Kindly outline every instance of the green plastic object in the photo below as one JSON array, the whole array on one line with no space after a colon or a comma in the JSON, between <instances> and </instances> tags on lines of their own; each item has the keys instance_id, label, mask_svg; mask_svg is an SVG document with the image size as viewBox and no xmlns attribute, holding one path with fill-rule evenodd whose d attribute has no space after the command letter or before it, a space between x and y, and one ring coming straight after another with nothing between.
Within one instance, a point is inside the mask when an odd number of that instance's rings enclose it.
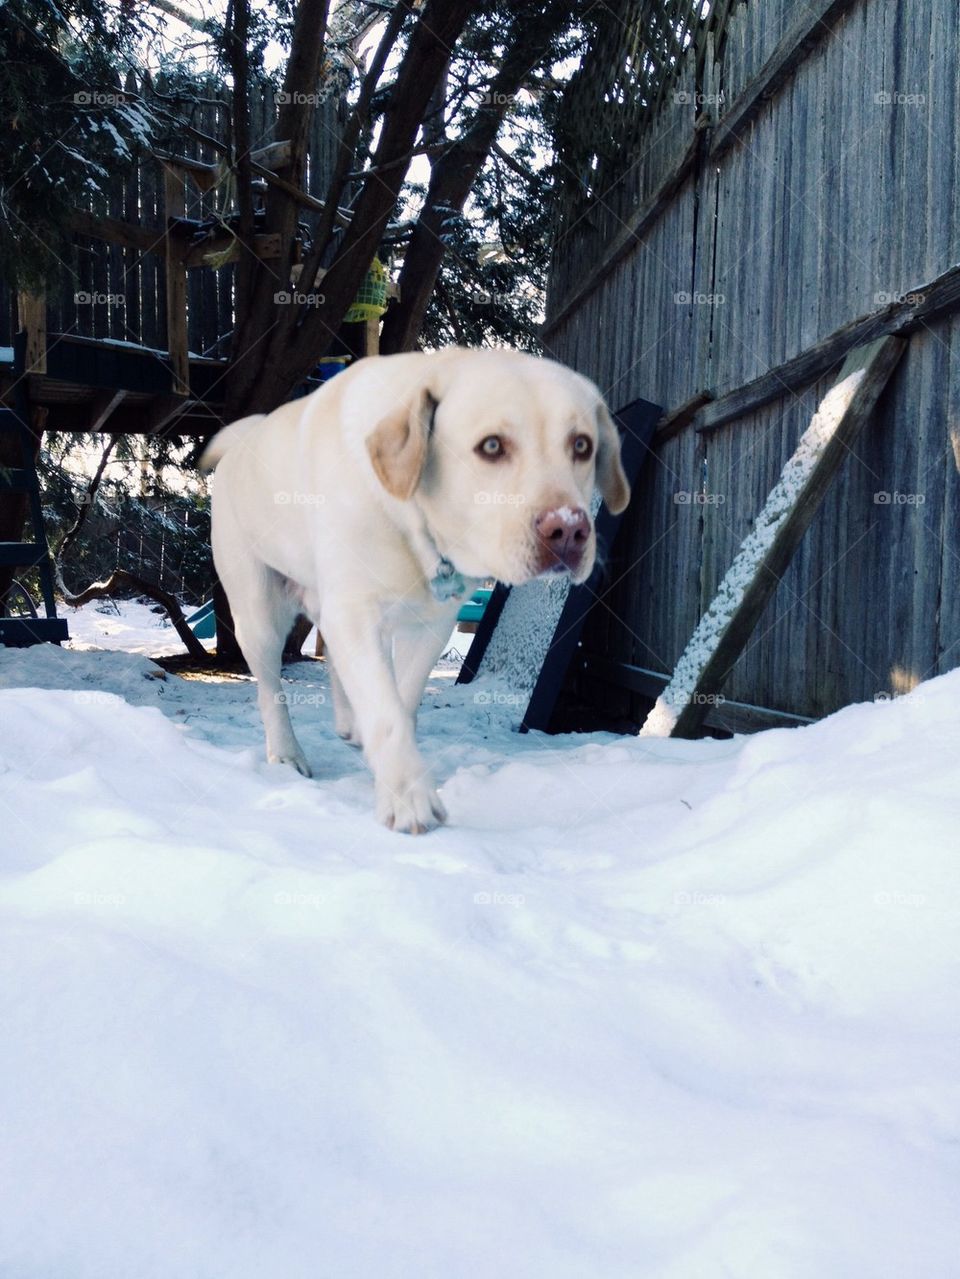
<instances>
[{"instance_id":1,"label":"green plastic object","mask_svg":"<svg viewBox=\"0 0 960 1279\"><path fill-rule=\"evenodd\" d=\"M214 608L214 601L211 599L206 602L195 612L186 618L188 625L190 625L198 639L214 639L216 631L216 622Z\"/></svg>"},{"instance_id":2,"label":"green plastic object","mask_svg":"<svg viewBox=\"0 0 960 1279\"><path fill-rule=\"evenodd\" d=\"M480 621L492 594L492 589L486 588L478 588L473 594L470 600L465 603L458 612L457 622L473 623Z\"/></svg>"}]
</instances>

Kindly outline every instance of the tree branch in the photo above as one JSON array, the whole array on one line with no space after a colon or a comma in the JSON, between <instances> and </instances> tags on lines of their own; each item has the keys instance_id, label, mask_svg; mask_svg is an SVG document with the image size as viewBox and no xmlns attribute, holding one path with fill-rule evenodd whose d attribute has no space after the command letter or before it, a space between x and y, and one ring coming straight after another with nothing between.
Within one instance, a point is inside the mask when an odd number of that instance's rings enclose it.
<instances>
[{"instance_id":1,"label":"tree branch","mask_svg":"<svg viewBox=\"0 0 960 1279\"><path fill-rule=\"evenodd\" d=\"M105 580L96 582L77 594L71 594L63 585L62 576L58 573L58 584L63 594L65 603L74 608L93 600L107 598L128 598L132 595L143 595L162 605L166 611L181 640L192 657L205 661L209 660L209 655L187 622L180 605L175 596L127 570L117 569Z\"/></svg>"},{"instance_id":2,"label":"tree branch","mask_svg":"<svg viewBox=\"0 0 960 1279\"><path fill-rule=\"evenodd\" d=\"M381 338L381 353L388 354L415 349L446 248L443 227L452 214L460 213L495 142L514 97L549 44L549 40L566 17L556 5L546 10L524 35L524 39L511 47L465 131L433 165L426 199L406 252L399 282L400 302L387 313Z\"/></svg>"},{"instance_id":3,"label":"tree branch","mask_svg":"<svg viewBox=\"0 0 960 1279\"><path fill-rule=\"evenodd\" d=\"M355 160L358 140L368 120L372 101L390 53L399 37L408 9L407 3L397 3L375 52L368 71L363 80L357 103L340 141L334 171L327 192L326 208L317 225L313 239L313 246L305 264L306 279L313 279L320 267L329 245L334 225L334 210L338 208L351 175L350 171Z\"/></svg>"},{"instance_id":4,"label":"tree branch","mask_svg":"<svg viewBox=\"0 0 960 1279\"><path fill-rule=\"evenodd\" d=\"M236 310L238 317L248 314L253 300L254 274L257 258L253 248L254 222L252 180L250 153L249 55L248 44L250 12L248 0L229 0L226 29L227 56L233 79L232 141L233 157L237 177L238 239L251 250L240 256L235 274Z\"/></svg>"},{"instance_id":5,"label":"tree branch","mask_svg":"<svg viewBox=\"0 0 960 1279\"><path fill-rule=\"evenodd\" d=\"M85 523L91 509L111 454L119 440L119 436L111 436L102 452L98 465L86 489L83 500L78 507L78 513L74 523L64 536L56 553L56 558L61 559L77 538Z\"/></svg>"},{"instance_id":6,"label":"tree branch","mask_svg":"<svg viewBox=\"0 0 960 1279\"><path fill-rule=\"evenodd\" d=\"M319 306L270 307L260 318L257 357L233 362L227 401L227 417L273 408L283 400L329 347L345 313L355 297L395 207L407 165L391 163L412 150L434 88L468 20L478 7L479 0L425 0L401 61L383 120L373 166L386 171L365 178L349 224L324 278L323 301ZM302 267L301 278L312 281L324 260L325 245L320 235ZM351 153L346 147L340 154L337 173L349 173ZM336 183L331 183L326 218L340 202Z\"/></svg>"},{"instance_id":7,"label":"tree branch","mask_svg":"<svg viewBox=\"0 0 960 1279\"><path fill-rule=\"evenodd\" d=\"M366 180L338 254L324 279L325 291L336 296L337 285L348 292L348 306L378 245L395 204L407 167L402 164L390 165L412 149L438 80L444 75L452 49L477 4L475 0L426 0L410 39L395 82L372 167L381 171ZM305 316L295 338L297 354L307 363L325 322L322 314Z\"/></svg>"},{"instance_id":8,"label":"tree branch","mask_svg":"<svg viewBox=\"0 0 960 1279\"><path fill-rule=\"evenodd\" d=\"M149 6L174 18L192 30L207 37L219 35L219 29L216 23L209 19L202 19L192 15L180 5L172 2L172 0L148 0Z\"/></svg>"},{"instance_id":9,"label":"tree branch","mask_svg":"<svg viewBox=\"0 0 960 1279\"><path fill-rule=\"evenodd\" d=\"M492 152L520 177L529 183L537 174L523 165L504 148L500 144L495 142L491 148Z\"/></svg>"}]
</instances>

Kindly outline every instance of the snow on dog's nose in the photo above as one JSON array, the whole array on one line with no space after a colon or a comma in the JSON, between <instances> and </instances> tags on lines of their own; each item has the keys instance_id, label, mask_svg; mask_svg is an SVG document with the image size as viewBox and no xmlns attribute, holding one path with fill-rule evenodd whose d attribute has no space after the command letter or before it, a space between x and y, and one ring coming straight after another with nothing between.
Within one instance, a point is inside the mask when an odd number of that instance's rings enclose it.
<instances>
[{"instance_id":1,"label":"snow on dog's nose","mask_svg":"<svg viewBox=\"0 0 960 1279\"><path fill-rule=\"evenodd\" d=\"M590 517L583 508L564 505L541 512L533 522L539 546L538 563L538 572L569 570L574 573L579 567L586 550L591 531Z\"/></svg>"}]
</instances>

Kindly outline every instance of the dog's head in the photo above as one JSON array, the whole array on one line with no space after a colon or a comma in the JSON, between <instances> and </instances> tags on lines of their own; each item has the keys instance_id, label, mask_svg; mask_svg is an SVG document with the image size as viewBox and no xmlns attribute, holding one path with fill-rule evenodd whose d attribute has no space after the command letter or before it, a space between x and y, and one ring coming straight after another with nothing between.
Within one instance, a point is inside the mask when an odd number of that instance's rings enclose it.
<instances>
[{"instance_id":1,"label":"dog's head","mask_svg":"<svg viewBox=\"0 0 960 1279\"><path fill-rule=\"evenodd\" d=\"M599 390L590 381L554 362L519 353L498 351L458 351L423 357L424 376L411 393L378 423L367 438L367 450L378 480L393 498L417 501L441 550L466 577L492 577L516 585L543 574L567 573L576 584L590 576L596 557L596 538L589 507L595 486L613 514L624 510L631 494L621 463L619 437Z\"/></svg>"}]
</instances>

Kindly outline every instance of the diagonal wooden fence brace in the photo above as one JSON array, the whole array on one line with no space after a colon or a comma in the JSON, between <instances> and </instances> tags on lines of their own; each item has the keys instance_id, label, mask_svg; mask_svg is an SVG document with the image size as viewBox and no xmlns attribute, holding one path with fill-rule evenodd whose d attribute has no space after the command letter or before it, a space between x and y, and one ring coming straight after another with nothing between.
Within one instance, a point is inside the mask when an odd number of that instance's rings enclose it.
<instances>
[{"instance_id":1,"label":"diagonal wooden fence brace","mask_svg":"<svg viewBox=\"0 0 960 1279\"><path fill-rule=\"evenodd\" d=\"M850 352L835 384L825 396L719 588L717 594L695 630L667 685L641 729L641 736L691 737L697 733L711 704L743 650L847 452L870 415L907 343L890 335Z\"/></svg>"}]
</instances>

